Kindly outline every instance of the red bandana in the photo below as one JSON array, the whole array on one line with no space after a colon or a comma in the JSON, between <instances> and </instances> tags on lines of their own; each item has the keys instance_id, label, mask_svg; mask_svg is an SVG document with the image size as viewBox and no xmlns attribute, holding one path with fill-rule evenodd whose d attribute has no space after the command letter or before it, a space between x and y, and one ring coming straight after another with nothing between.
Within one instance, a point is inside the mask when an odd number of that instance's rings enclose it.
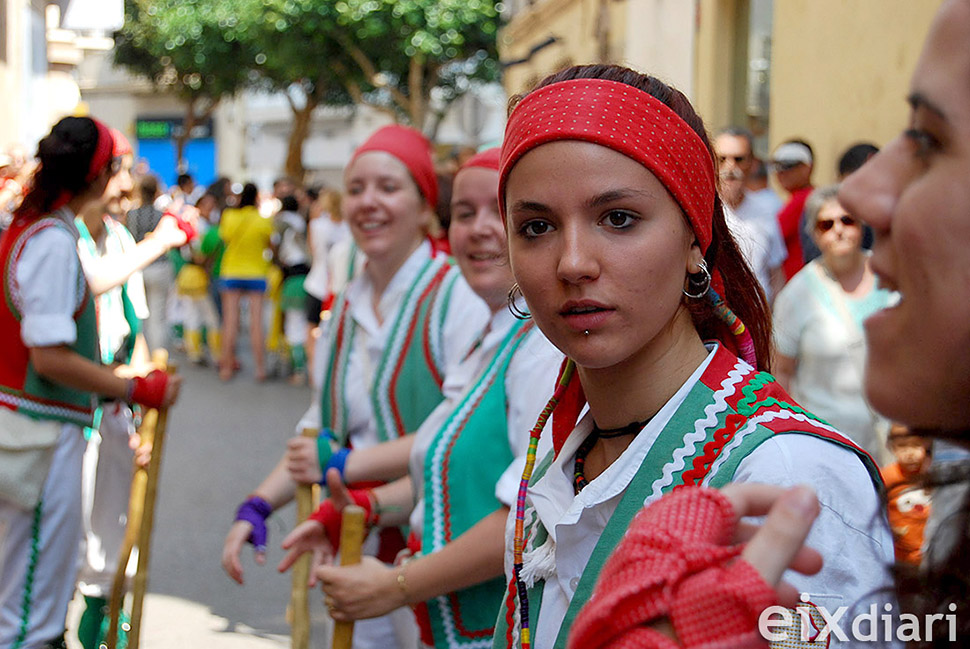
<instances>
[{"instance_id":1,"label":"red bandana","mask_svg":"<svg viewBox=\"0 0 970 649\"><path fill-rule=\"evenodd\" d=\"M562 140L581 140L601 145L621 153L645 166L659 179L687 215L702 252L706 253L711 241L712 219L716 192L714 162L710 152L696 132L670 108L649 94L624 83L597 79L580 79L555 83L532 92L517 105L507 123L502 153L499 188L500 206L505 217L505 184L510 170L525 153L542 144Z\"/></svg>"},{"instance_id":2,"label":"red bandana","mask_svg":"<svg viewBox=\"0 0 970 649\"><path fill-rule=\"evenodd\" d=\"M477 153L466 161L461 167L459 171L471 167L477 167L491 169L497 171L500 169L500 164L501 150L498 146L481 152Z\"/></svg>"},{"instance_id":3,"label":"red bandana","mask_svg":"<svg viewBox=\"0 0 970 649\"><path fill-rule=\"evenodd\" d=\"M398 125L389 125L377 130L355 151L348 168L359 155L371 151L382 151L393 156L405 165L426 201L433 208L437 205L438 195L438 184L431 155L431 145L422 133L412 128Z\"/></svg>"},{"instance_id":4,"label":"red bandana","mask_svg":"<svg viewBox=\"0 0 970 649\"><path fill-rule=\"evenodd\" d=\"M87 176L85 178L85 183L92 183L103 170L110 162L112 158L114 146L114 141L109 128L97 120L92 120L97 128L98 134L98 139L95 151L91 159Z\"/></svg>"},{"instance_id":5,"label":"red bandana","mask_svg":"<svg viewBox=\"0 0 970 649\"><path fill-rule=\"evenodd\" d=\"M133 150L129 140L122 132L114 128L109 128L113 139L113 157L121 157L129 154L133 154Z\"/></svg>"}]
</instances>

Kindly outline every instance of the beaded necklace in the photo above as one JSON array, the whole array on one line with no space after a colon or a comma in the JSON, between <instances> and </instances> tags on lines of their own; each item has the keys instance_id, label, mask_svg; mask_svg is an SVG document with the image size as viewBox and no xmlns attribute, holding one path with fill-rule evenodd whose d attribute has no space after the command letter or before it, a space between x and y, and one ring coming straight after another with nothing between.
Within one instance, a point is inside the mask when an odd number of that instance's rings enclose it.
<instances>
[{"instance_id":1,"label":"beaded necklace","mask_svg":"<svg viewBox=\"0 0 970 649\"><path fill-rule=\"evenodd\" d=\"M574 478L573 483L574 489L574 493L578 495L589 483L585 476L584 468L586 457L592 448L598 440L597 432L595 428L587 438L586 438L577 450L574 462Z\"/></svg>"},{"instance_id":2,"label":"beaded necklace","mask_svg":"<svg viewBox=\"0 0 970 649\"><path fill-rule=\"evenodd\" d=\"M574 462L574 493L578 495L589 483L585 476L584 466L587 456L599 439L612 439L630 435L637 435L650 421L652 417L645 420L632 422L622 427L610 429L603 429L594 423L593 430L577 450Z\"/></svg>"}]
</instances>

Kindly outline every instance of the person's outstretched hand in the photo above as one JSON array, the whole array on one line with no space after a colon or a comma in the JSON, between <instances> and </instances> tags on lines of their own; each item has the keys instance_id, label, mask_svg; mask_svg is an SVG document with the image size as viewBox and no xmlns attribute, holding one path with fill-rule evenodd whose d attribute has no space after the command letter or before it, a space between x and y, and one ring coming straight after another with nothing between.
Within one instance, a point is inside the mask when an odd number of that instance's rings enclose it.
<instances>
[{"instance_id":1,"label":"person's outstretched hand","mask_svg":"<svg viewBox=\"0 0 970 649\"><path fill-rule=\"evenodd\" d=\"M317 583L316 568L332 562L339 545L340 526L339 522L343 509L355 502L349 490L341 479L338 469L331 469L327 474L327 486L331 496L322 503L315 516L322 510L329 512L328 520L334 520L336 524L327 524L312 518L300 524L285 537L282 543L282 548L288 551L278 566L280 572L287 571L305 552L311 552L311 567L309 581L311 587Z\"/></svg>"},{"instance_id":2,"label":"person's outstretched hand","mask_svg":"<svg viewBox=\"0 0 970 649\"><path fill-rule=\"evenodd\" d=\"M227 574L240 585L244 583L241 559L242 549L252 533L253 525L247 521L235 521L231 527L225 539L222 555L222 565ZM254 558L256 563L262 566L265 562L265 549L254 548Z\"/></svg>"},{"instance_id":3,"label":"person's outstretched hand","mask_svg":"<svg viewBox=\"0 0 970 649\"><path fill-rule=\"evenodd\" d=\"M257 564L261 565L265 564L265 554L268 537L268 529L266 525L266 521L273 511L272 505L263 498L252 495L237 508L236 518L225 539L222 556L222 564L224 569L230 577L238 583L243 585L243 571L240 559L243 545L248 542L252 544L254 549L254 557Z\"/></svg>"}]
</instances>

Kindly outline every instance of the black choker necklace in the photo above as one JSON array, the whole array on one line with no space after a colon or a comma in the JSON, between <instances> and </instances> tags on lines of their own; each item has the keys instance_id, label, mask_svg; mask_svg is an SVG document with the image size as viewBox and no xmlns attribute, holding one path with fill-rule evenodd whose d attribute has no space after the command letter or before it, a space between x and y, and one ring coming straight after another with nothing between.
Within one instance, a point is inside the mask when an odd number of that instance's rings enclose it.
<instances>
[{"instance_id":1,"label":"black choker necklace","mask_svg":"<svg viewBox=\"0 0 970 649\"><path fill-rule=\"evenodd\" d=\"M636 421L619 428L612 428L608 429L600 428L594 421L593 433L602 439L611 439L631 435L636 435L651 421L652 417L642 421Z\"/></svg>"},{"instance_id":2,"label":"black choker necklace","mask_svg":"<svg viewBox=\"0 0 970 649\"><path fill-rule=\"evenodd\" d=\"M589 484L585 476L585 465L586 457L599 439L610 439L637 434L651 421L652 417L643 421L633 422L620 428L610 429L602 429L594 423L593 429L577 450L574 462L574 491L576 495Z\"/></svg>"}]
</instances>

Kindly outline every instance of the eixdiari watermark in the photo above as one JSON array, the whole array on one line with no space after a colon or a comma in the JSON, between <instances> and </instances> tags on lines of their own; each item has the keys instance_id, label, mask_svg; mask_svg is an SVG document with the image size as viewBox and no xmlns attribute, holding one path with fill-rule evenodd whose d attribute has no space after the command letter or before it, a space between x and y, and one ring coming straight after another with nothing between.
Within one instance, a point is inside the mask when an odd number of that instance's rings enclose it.
<instances>
[{"instance_id":1,"label":"eixdiari watermark","mask_svg":"<svg viewBox=\"0 0 970 649\"><path fill-rule=\"evenodd\" d=\"M910 642L943 639L942 634L951 642L956 642L956 604L952 603L948 605L949 614L929 614L921 617L914 614L894 612L893 603L871 604L866 611L847 620L848 606L841 606L832 611L811 602L807 593L800 598L804 603L793 610L782 606L772 606L765 609L759 617L759 631L763 638L771 642L797 641L806 642L825 642L830 636L842 642L889 642L893 641ZM797 632L798 638L790 637Z\"/></svg>"}]
</instances>

